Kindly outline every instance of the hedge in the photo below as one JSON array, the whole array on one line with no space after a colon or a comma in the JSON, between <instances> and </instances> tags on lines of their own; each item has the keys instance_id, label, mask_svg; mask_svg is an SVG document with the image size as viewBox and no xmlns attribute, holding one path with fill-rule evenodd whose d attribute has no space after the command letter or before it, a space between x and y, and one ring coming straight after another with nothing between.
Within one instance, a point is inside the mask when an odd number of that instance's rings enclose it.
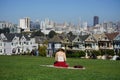
<instances>
[{"instance_id":1,"label":"hedge","mask_svg":"<svg viewBox=\"0 0 120 80\"><path fill-rule=\"evenodd\" d=\"M77 58L85 56L85 52L83 51L77 51L67 50L66 52L66 56L69 57L73 57Z\"/></svg>"},{"instance_id":2,"label":"hedge","mask_svg":"<svg viewBox=\"0 0 120 80\"><path fill-rule=\"evenodd\" d=\"M107 54L108 55L114 56L115 54L114 55L114 50L90 50L92 51L87 51L89 57L91 54L97 55L95 56L103 55ZM87 52L80 50L82 51L69 50L66 51L66 56L69 57L73 57L77 58L81 57L85 57L85 53ZM120 57L120 52L118 54Z\"/></svg>"}]
</instances>

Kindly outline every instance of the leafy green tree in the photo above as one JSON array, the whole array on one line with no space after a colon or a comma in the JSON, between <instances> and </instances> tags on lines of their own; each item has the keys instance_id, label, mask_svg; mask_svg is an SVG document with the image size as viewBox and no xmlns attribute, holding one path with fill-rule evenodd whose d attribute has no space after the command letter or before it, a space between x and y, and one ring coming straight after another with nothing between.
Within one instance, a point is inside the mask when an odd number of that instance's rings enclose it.
<instances>
[{"instance_id":1,"label":"leafy green tree","mask_svg":"<svg viewBox=\"0 0 120 80\"><path fill-rule=\"evenodd\" d=\"M72 36L73 36L73 34L70 30L69 34L68 32L67 35Z\"/></svg>"},{"instance_id":2,"label":"leafy green tree","mask_svg":"<svg viewBox=\"0 0 120 80\"><path fill-rule=\"evenodd\" d=\"M44 33L41 32L41 30L37 30L39 31L34 31L31 36L33 37L38 36L44 36Z\"/></svg>"},{"instance_id":3,"label":"leafy green tree","mask_svg":"<svg viewBox=\"0 0 120 80\"><path fill-rule=\"evenodd\" d=\"M4 27L3 32L8 33L10 33L10 29L9 28L5 28Z\"/></svg>"},{"instance_id":4,"label":"leafy green tree","mask_svg":"<svg viewBox=\"0 0 120 80\"><path fill-rule=\"evenodd\" d=\"M55 34L56 36L57 33L55 31L51 30L48 35L49 38L53 38Z\"/></svg>"},{"instance_id":5,"label":"leafy green tree","mask_svg":"<svg viewBox=\"0 0 120 80\"><path fill-rule=\"evenodd\" d=\"M0 33L10 33L10 29L8 28L2 28L4 29L0 29Z\"/></svg>"},{"instance_id":6,"label":"leafy green tree","mask_svg":"<svg viewBox=\"0 0 120 80\"><path fill-rule=\"evenodd\" d=\"M46 52L47 48L46 46L40 46L38 47L39 55L42 56L46 56Z\"/></svg>"}]
</instances>

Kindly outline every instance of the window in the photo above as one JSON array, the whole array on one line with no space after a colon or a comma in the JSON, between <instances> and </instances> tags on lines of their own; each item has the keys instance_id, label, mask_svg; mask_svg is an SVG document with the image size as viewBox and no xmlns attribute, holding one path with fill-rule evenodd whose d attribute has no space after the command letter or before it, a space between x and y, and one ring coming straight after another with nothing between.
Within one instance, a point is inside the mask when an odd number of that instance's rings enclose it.
<instances>
[{"instance_id":1,"label":"window","mask_svg":"<svg viewBox=\"0 0 120 80\"><path fill-rule=\"evenodd\" d=\"M21 42L18 43L21 45Z\"/></svg>"},{"instance_id":2,"label":"window","mask_svg":"<svg viewBox=\"0 0 120 80\"><path fill-rule=\"evenodd\" d=\"M2 53L2 49L0 49L0 53Z\"/></svg>"},{"instance_id":3,"label":"window","mask_svg":"<svg viewBox=\"0 0 120 80\"><path fill-rule=\"evenodd\" d=\"M68 40L67 41L68 43Z\"/></svg>"},{"instance_id":4,"label":"window","mask_svg":"<svg viewBox=\"0 0 120 80\"><path fill-rule=\"evenodd\" d=\"M6 53L6 49L4 49L4 53Z\"/></svg>"},{"instance_id":5,"label":"window","mask_svg":"<svg viewBox=\"0 0 120 80\"><path fill-rule=\"evenodd\" d=\"M26 46L27 45L30 43L26 42Z\"/></svg>"},{"instance_id":6,"label":"window","mask_svg":"<svg viewBox=\"0 0 120 80\"><path fill-rule=\"evenodd\" d=\"M19 42L16 42L16 46L18 43Z\"/></svg>"},{"instance_id":7,"label":"window","mask_svg":"<svg viewBox=\"0 0 120 80\"><path fill-rule=\"evenodd\" d=\"M16 40L16 37L13 39Z\"/></svg>"},{"instance_id":8,"label":"window","mask_svg":"<svg viewBox=\"0 0 120 80\"><path fill-rule=\"evenodd\" d=\"M22 40L24 40L24 37L22 37Z\"/></svg>"},{"instance_id":9,"label":"window","mask_svg":"<svg viewBox=\"0 0 120 80\"><path fill-rule=\"evenodd\" d=\"M0 46L2 46L2 43L0 43Z\"/></svg>"},{"instance_id":10,"label":"window","mask_svg":"<svg viewBox=\"0 0 120 80\"><path fill-rule=\"evenodd\" d=\"M105 40L107 40L107 37L104 37Z\"/></svg>"}]
</instances>

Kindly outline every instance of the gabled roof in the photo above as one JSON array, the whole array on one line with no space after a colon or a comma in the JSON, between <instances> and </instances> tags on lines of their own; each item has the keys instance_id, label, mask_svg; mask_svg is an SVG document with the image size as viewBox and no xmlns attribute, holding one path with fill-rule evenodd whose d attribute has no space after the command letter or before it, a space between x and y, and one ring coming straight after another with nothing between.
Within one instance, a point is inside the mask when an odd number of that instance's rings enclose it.
<instances>
[{"instance_id":1,"label":"gabled roof","mask_svg":"<svg viewBox=\"0 0 120 80\"><path fill-rule=\"evenodd\" d=\"M67 35L67 37L71 43L77 36L76 35L72 35L72 36Z\"/></svg>"},{"instance_id":2,"label":"gabled roof","mask_svg":"<svg viewBox=\"0 0 120 80\"><path fill-rule=\"evenodd\" d=\"M78 42L82 42L82 38L81 40L80 36L76 36L75 39L74 38L72 42ZM78 41L78 40L79 40L80 41Z\"/></svg>"},{"instance_id":3,"label":"gabled roof","mask_svg":"<svg viewBox=\"0 0 120 80\"><path fill-rule=\"evenodd\" d=\"M114 39L114 40L119 41L120 41L120 32Z\"/></svg>"},{"instance_id":4,"label":"gabled roof","mask_svg":"<svg viewBox=\"0 0 120 80\"><path fill-rule=\"evenodd\" d=\"M84 40L87 42L97 42L96 38L92 35L88 35L90 36L86 39Z\"/></svg>"},{"instance_id":5,"label":"gabled roof","mask_svg":"<svg viewBox=\"0 0 120 80\"><path fill-rule=\"evenodd\" d=\"M38 43L43 43L46 39L47 41L47 38L42 36L43 37L39 36L35 36L35 42Z\"/></svg>"},{"instance_id":6,"label":"gabled roof","mask_svg":"<svg viewBox=\"0 0 120 80\"><path fill-rule=\"evenodd\" d=\"M78 41L79 38L79 42L82 42L86 40L89 36L90 35L79 35L78 37L77 35L73 41L74 42Z\"/></svg>"},{"instance_id":7,"label":"gabled roof","mask_svg":"<svg viewBox=\"0 0 120 80\"><path fill-rule=\"evenodd\" d=\"M7 40L3 40L6 41L11 42L15 36L15 34L11 34L5 33L4 35L6 36Z\"/></svg>"},{"instance_id":8,"label":"gabled roof","mask_svg":"<svg viewBox=\"0 0 120 80\"><path fill-rule=\"evenodd\" d=\"M61 42L61 40L60 36L56 35L51 39L50 38L49 42Z\"/></svg>"},{"instance_id":9,"label":"gabled roof","mask_svg":"<svg viewBox=\"0 0 120 80\"><path fill-rule=\"evenodd\" d=\"M101 39L101 34L93 34L93 35L97 42L98 41Z\"/></svg>"},{"instance_id":10,"label":"gabled roof","mask_svg":"<svg viewBox=\"0 0 120 80\"><path fill-rule=\"evenodd\" d=\"M25 40L30 40L30 39L27 35L18 33L8 33L10 34L6 33L4 35L6 36L7 40L3 40L6 41L11 42L15 36L18 37L19 37L19 39L23 36L27 39Z\"/></svg>"},{"instance_id":11,"label":"gabled roof","mask_svg":"<svg viewBox=\"0 0 120 80\"><path fill-rule=\"evenodd\" d=\"M96 37L97 42L98 41L109 41L109 40L105 33L101 33L103 34L94 34L99 36Z\"/></svg>"},{"instance_id":12,"label":"gabled roof","mask_svg":"<svg viewBox=\"0 0 120 80\"><path fill-rule=\"evenodd\" d=\"M120 33L117 32L115 33L108 33L104 34L108 37L109 40L114 40L114 38Z\"/></svg>"},{"instance_id":13,"label":"gabled roof","mask_svg":"<svg viewBox=\"0 0 120 80\"><path fill-rule=\"evenodd\" d=\"M82 35L84 36L79 36L82 41L84 41L90 36L88 35Z\"/></svg>"},{"instance_id":14,"label":"gabled roof","mask_svg":"<svg viewBox=\"0 0 120 80\"><path fill-rule=\"evenodd\" d=\"M49 42L60 42L67 43L65 42L69 43L67 42L72 42L72 39L73 41L76 36L63 35L56 35L51 39L50 38Z\"/></svg>"}]
</instances>

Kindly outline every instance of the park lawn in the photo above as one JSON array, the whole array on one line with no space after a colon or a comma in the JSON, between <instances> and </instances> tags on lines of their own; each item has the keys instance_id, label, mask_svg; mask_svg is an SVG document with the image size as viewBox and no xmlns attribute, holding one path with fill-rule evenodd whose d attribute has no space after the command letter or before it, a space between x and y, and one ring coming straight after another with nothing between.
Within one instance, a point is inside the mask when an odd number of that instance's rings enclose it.
<instances>
[{"instance_id":1,"label":"park lawn","mask_svg":"<svg viewBox=\"0 0 120 80\"><path fill-rule=\"evenodd\" d=\"M78 65L82 65L87 69L83 70L76 70L66 69L54 68L39 66L42 65L46 65L53 64L54 62L54 58L39 57L31 56L0 56L0 80L120 80L120 61L104 60L97 60L89 59L71 58L67 58L67 62L68 62L70 66Z\"/></svg>"}]
</instances>

